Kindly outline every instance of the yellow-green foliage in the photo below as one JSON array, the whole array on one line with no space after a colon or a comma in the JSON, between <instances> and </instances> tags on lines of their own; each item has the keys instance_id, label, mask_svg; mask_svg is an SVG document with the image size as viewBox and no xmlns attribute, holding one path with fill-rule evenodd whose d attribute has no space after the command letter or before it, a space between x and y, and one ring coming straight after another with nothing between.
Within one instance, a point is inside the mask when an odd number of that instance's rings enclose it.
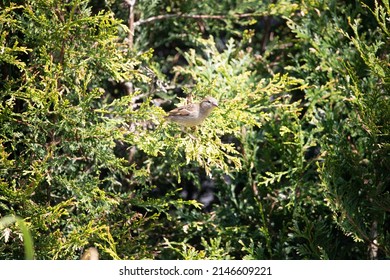
<instances>
[{"instance_id":1,"label":"yellow-green foliage","mask_svg":"<svg viewBox=\"0 0 390 280\"><path fill-rule=\"evenodd\" d=\"M128 10L119 1L26 1L18 6L3 0L0 19L0 259L79 259L84 250L92 246L98 249L101 259L343 259L388 258L389 160L389 2L347 4L337 1L252 1L180 1L137 0L134 44L129 44ZM220 104L200 126L183 130L176 124L165 121L166 111L187 102L186 96L198 102L205 96L214 96Z\"/></svg>"}]
</instances>

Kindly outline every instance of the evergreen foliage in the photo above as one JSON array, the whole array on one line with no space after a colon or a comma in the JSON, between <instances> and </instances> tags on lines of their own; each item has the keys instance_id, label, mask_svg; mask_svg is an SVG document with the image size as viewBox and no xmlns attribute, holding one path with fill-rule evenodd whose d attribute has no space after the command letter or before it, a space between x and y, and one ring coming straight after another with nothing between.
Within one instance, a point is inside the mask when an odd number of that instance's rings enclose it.
<instances>
[{"instance_id":1,"label":"evergreen foliage","mask_svg":"<svg viewBox=\"0 0 390 280\"><path fill-rule=\"evenodd\" d=\"M388 1L297 1L104 1L73 0L69 1L1 1L0 27L0 259L79 259L83 251L92 246L97 248L102 259L386 259L390 257L389 239L390 179L389 26L390 6ZM221 104L198 128L182 130L178 125L164 121L165 112L190 100L198 101L207 96L214 96Z\"/></svg>"}]
</instances>

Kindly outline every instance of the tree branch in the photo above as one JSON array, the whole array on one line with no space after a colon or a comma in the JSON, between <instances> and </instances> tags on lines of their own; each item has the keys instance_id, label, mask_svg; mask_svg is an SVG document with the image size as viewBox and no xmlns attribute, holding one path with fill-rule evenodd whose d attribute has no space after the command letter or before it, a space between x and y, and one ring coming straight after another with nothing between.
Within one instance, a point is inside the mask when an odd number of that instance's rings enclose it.
<instances>
[{"instance_id":1,"label":"tree branch","mask_svg":"<svg viewBox=\"0 0 390 280\"><path fill-rule=\"evenodd\" d=\"M134 36L134 31L135 27L134 22L134 8L136 1L137 0L126 0L125 2L128 4L129 8L129 12L128 25L129 29L128 40L129 48L131 49L133 48Z\"/></svg>"},{"instance_id":2,"label":"tree branch","mask_svg":"<svg viewBox=\"0 0 390 280\"><path fill-rule=\"evenodd\" d=\"M234 18L243 18L254 17L265 16L262 14L246 13L242 14L226 15L201 15L203 14L194 15L178 13L179 14L168 14L155 16L145 19L138 20L138 21L134 23L134 26L137 27L141 25L161 20L173 18L180 18L199 19L212 19L223 20L231 17Z\"/></svg>"}]
</instances>

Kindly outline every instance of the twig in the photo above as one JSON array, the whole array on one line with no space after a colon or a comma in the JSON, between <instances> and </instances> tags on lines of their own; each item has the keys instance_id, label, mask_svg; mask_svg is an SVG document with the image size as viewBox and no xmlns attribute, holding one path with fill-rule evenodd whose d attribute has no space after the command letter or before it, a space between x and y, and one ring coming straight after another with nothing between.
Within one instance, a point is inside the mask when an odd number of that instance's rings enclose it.
<instances>
[{"instance_id":1,"label":"twig","mask_svg":"<svg viewBox=\"0 0 390 280\"><path fill-rule=\"evenodd\" d=\"M194 15L178 13L179 14L168 14L155 16L145 19L138 20L138 21L134 23L134 26L137 27L144 24L150 23L156 21L172 18L181 18L200 19L212 19L223 20L230 17L237 18L241 18L254 17L265 16L262 14L246 13L242 14L226 15L201 15L203 14Z\"/></svg>"},{"instance_id":2,"label":"twig","mask_svg":"<svg viewBox=\"0 0 390 280\"><path fill-rule=\"evenodd\" d=\"M133 48L134 36L134 31L135 27L134 22L134 8L136 1L137 0L128 0L124 1L129 5L129 14L128 23L129 29L128 40L129 48L131 49Z\"/></svg>"}]
</instances>

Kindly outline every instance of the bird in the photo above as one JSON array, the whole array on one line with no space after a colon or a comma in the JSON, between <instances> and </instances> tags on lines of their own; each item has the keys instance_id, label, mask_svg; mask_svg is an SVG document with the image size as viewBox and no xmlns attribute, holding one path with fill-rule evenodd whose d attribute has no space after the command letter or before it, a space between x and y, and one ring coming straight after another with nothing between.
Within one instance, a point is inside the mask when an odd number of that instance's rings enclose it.
<instances>
[{"instance_id":1,"label":"bird","mask_svg":"<svg viewBox=\"0 0 390 280\"><path fill-rule=\"evenodd\" d=\"M209 96L205 98L199 103L193 103L186 105L178 107L168 112L168 114L166 117L168 120L179 124L186 127L193 127L198 125L202 123L210 114L215 107L218 107L218 101L214 98Z\"/></svg>"}]
</instances>

